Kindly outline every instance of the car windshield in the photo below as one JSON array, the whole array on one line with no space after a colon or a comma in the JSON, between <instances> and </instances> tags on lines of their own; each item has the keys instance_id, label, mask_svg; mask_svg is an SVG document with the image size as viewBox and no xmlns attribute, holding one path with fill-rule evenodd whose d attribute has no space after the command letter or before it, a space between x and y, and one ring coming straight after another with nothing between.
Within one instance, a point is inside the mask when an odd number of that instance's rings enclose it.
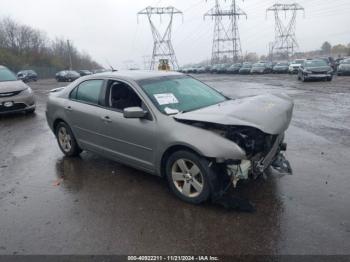
<instances>
[{"instance_id":1,"label":"car windshield","mask_svg":"<svg viewBox=\"0 0 350 262\"><path fill-rule=\"evenodd\" d=\"M342 61L341 60L341 64L350 64L350 59L347 59Z\"/></svg>"},{"instance_id":2,"label":"car windshield","mask_svg":"<svg viewBox=\"0 0 350 262\"><path fill-rule=\"evenodd\" d=\"M305 61L303 60L296 60L295 59L294 64L301 64Z\"/></svg>"},{"instance_id":3,"label":"car windshield","mask_svg":"<svg viewBox=\"0 0 350 262\"><path fill-rule=\"evenodd\" d=\"M155 106L163 113L168 114L166 115L175 114L181 112L188 112L223 102L227 100L227 98L215 90L201 82L193 78L186 76L178 76L174 77L166 77L143 80L139 81L140 86L152 101Z\"/></svg>"},{"instance_id":4,"label":"car windshield","mask_svg":"<svg viewBox=\"0 0 350 262\"><path fill-rule=\"evenodd\" d=\"M251 68L253 66L250 64L245 64L241 67L244 68Z\"/></svg>"},{"instance_id":5,"label":"car windshield","mask_svg":"<svg viewBox=\"0 0 350 262\"><path fill-rule=\"evenodd\" d=\"M288 63L282 63L284 62L281 63L277 63L277 66L288 66Z\"/></svg>"},{"instance_id":6,"label":"car windshield","mask_svg":"<svg viewBox=\"0 0 350 262\"><path fill-rule=\"evenodd\" d=\"M305 67L320 67L327 66L327 63L323 60L313 60L309 61L306 61L305 63Z\"/></svg>"},{"instance_id":7,"label":"car windshield","mask_svg":"<svg viewBox=\"0 0 350 262\"><path fill-rule=\"evenodd\" d=\"M11 81L16 81L17 79L16 75L6 68L0 68L0 82Z\"/></svg>"}]
</instances>

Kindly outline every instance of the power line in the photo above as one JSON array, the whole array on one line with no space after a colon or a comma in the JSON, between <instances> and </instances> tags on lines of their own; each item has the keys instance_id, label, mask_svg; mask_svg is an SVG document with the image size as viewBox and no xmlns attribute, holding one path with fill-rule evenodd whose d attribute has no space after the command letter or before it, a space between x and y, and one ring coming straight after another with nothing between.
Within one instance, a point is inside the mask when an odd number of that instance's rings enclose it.
<instances>
[{"instance_id":1,"label":"power line","mask_svg":"<svg viewBox=\"0 0 350 262\"><path fill-rule=\"evenodd\" d=\"M295 50L299 47L295 35L297 11L303 11L304 13L304 8L300 5L296 3L290 4L285 4L277 3L267 9L267 12L273 12L275 19L275 40L271 43L270 52L271 58L275 54L283 58L288 58L294 54ZM284 26L281 16L283 12L286 17L288 13L292 13L288 24Z\"/></svg>"},{"instance_id":2,"label":"power line","mask_svg":"<svg viewBox=\"0 0 350 262\"><path fill-rule=\"evenodd\" d=\"M138 15L146 15L148 18L151 27L154 43L150 69L154 70L156 63L158 63L159 59L168 59L173 69L178 69L178 64L172 44L171 40L172 32L172 27L173 19L174 15L178 14L182 14L182 12L175 8L170 6L168 7L150 7L150 6L138 12ZM164 33L160 33L160 31L155 25L152 18L155 14L160 16L165 15L169 16L169 21L165 30Z\"/></svg>"},{"instance_id":3,"label":"power line","mask_svg":"<svg viewBox=\"0 0 350 262\"><path fill-rule=\"evenodd\" d=\"M215 21L214 30L214 34L212 50L212 56L211 63L214 64L221 62L232 62L234 63L242 59L242 51L240 37L238 27L238 20L241 15L247 17L247 14L236 4L236 0L232 0L230 7L230 9L224 10L221 7L219 0L215 0L215 6L204 15L204 17L212 17ZM223 18L228 18L230 22L227 27L223 22Z\"/></svg>"}]
</instances>

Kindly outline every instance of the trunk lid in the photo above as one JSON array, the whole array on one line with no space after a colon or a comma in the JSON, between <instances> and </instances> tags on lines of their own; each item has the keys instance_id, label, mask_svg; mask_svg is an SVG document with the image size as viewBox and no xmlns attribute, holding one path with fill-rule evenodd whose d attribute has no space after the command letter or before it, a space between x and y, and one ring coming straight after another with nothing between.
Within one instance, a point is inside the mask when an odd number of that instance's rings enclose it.
<instances>
[{"instance_id":1,"label":"trunk lid","mask_svg":"<svg viewBox=\"0 0 350 262\"><path fill-rule=\"evenodd\" d=\"M257 128L265 133L275 135L283 133L289 126L292 116L294 104L291 98L286 95L279 95L268 94L232 100L230 100L222 103L186 113L175 115L174 118L178 120L186 120L220 124L224 125L241 126L249 126Z\"/></svg>"}]
</instances>

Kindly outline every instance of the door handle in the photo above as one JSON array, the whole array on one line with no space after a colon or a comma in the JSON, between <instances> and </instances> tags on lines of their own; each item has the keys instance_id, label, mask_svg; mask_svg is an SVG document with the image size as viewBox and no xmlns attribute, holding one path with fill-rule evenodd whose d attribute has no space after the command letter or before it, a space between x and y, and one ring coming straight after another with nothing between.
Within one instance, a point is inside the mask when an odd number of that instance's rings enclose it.
<instances>
[{"instance_id":1,"label":"door handle","mask_svg":"<svg viewBox=\"0 0 350 262\"><path fill-rule=\"evenodd\" d=\"M73 111L73 110L71 106L67 106L66 109L68 111Z\"/></svg>"},{"instance_id":2,"label":"door handle","mask_svg":"<svg viewBox=\"0 0 350 262\"><path fill-rule=\"evenodd\" d=\"M112 122L112 121L109 116L105 116L100 118L102 119L100 120L104 120L103 121L108 123Z\"/></svg>"}]
</instances>

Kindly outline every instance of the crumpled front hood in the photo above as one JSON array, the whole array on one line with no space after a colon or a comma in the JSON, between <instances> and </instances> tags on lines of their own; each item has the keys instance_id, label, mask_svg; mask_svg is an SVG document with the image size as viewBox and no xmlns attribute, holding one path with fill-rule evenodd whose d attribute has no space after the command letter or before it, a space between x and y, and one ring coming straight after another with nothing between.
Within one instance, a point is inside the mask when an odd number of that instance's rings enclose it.
<instances>
[{"instance_id":1,"label":"crumpled front hood","mask_svg":"<svg viewBox=\"0 0 350 262\"><path fill-rule=\"evenodd\" d=\"M257 128L265 133L275 135L283 133L289 126L292 116L294 104L292 100L289 96L283 94L279 95L267 94L268 95L263 95L227 101L222 103L194 111L176 115L174 118L180 120L186 120L204 122L236 126L249 126Z\"/></svg>"},{"instance_id":2,"label":"crumpled front hood","mask_svg":"<svg viewBox=\"0 0 350 262\"><path fill-rule=\"evenodd\" d=\"M21 91L27 89L28 87L24 82L20 81L7 81L3 82L0 82L0 93L5 93L10 92Z\"/></svg>"}]
</instances>

